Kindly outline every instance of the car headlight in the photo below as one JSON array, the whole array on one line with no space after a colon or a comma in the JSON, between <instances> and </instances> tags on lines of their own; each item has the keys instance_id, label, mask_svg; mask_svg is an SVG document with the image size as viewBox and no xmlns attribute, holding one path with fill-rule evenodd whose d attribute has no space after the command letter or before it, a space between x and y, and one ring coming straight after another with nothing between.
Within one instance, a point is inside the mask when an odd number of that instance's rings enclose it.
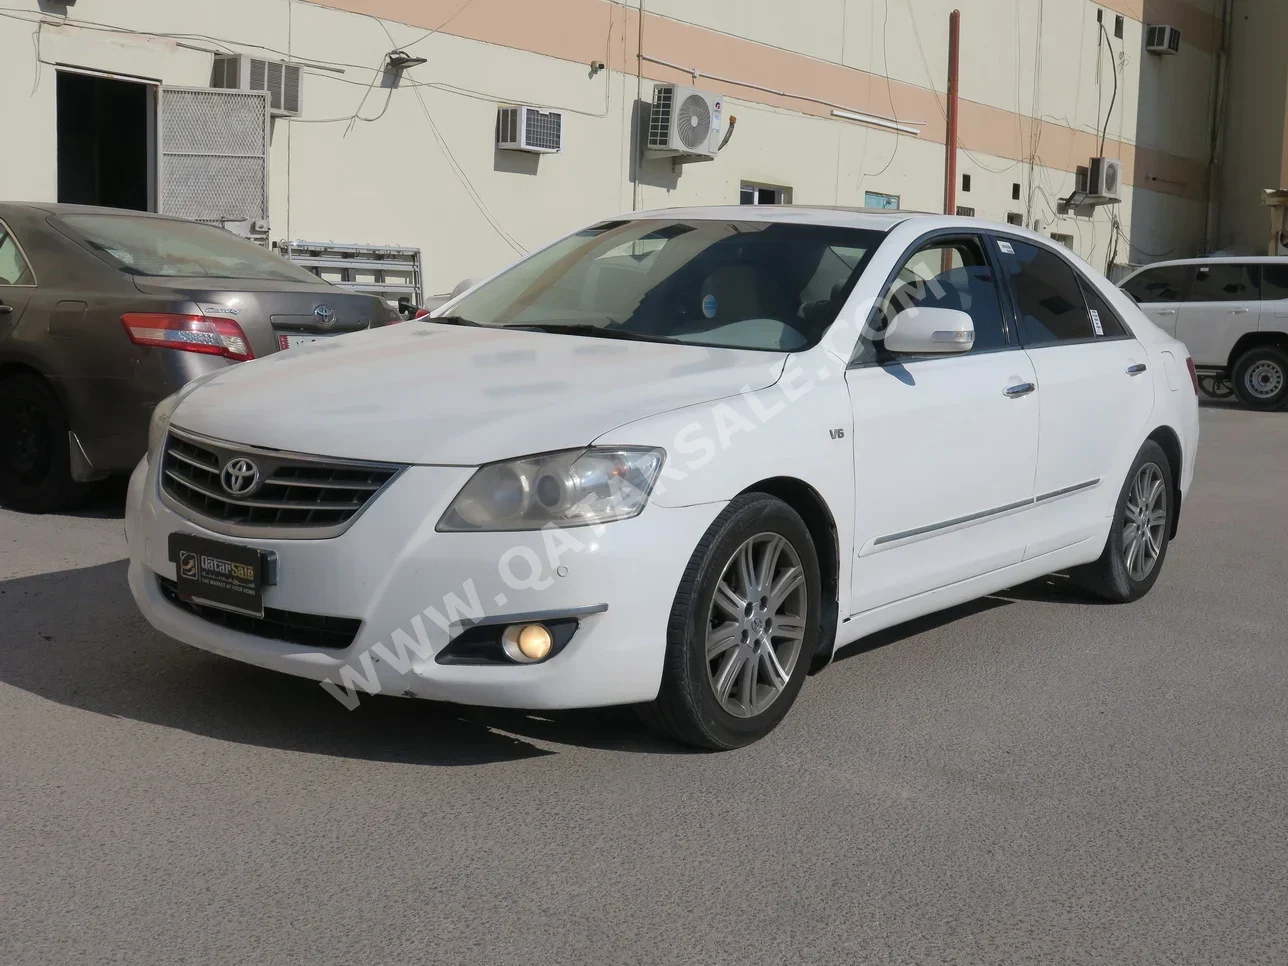
<instances>
[{"instance_id":1,"label":"car headlight","mask_svg":"<svg viewBox=\"0 0 1288 966\"><path fill-rule=\"evenodd\" d=\"M170 422L174 412L183 398L185 392L181 390L162 400L155 408L150 420L148 436L148 452L151 457L157 453L168 431Z\"/></svg>"},{"instance_id":2,"label":"car headlight","mask_svg":"<svg viewBox=\"0 0 1288 966\"><path fill-rule=\"evenodd\" d=\"M174 413L181 402L195 390L225 370L219 369L204 374L190 381L177 391L164 399L156 406L150 420L148 436L148 453L150 457L155 454L163 441Z\"/></svg>"},{"instance_id":3,"label":"car headlight","mask_svg":"<svg viewBox=\"0 0 1288 966\"><path fill-rule=\"evenodd\" d=\"M586 526L631 518L641 513L659 476L666 455L663 449L626 447L592 447L521 458L482 466L466 484L436 526L440 532L536 530L551 524L562 526Z\"/></svg>"}]
</instances>

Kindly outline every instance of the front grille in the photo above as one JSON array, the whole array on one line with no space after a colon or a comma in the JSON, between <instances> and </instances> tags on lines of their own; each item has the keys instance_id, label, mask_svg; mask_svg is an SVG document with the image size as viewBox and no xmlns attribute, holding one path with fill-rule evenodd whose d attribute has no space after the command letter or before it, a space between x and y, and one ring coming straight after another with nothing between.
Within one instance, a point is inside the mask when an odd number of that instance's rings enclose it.
<instances>
[{"instance_id":1,"label":"front grille","mask_svg":"<svg viewBox=\"0 0 1288 966\"><path fill-rule=\"evenodd\" d=\"M175 502L202 518L237 527L299 531L300 537L315 529L331 536L346 526L404 468L399 465L345 461L241 451L234 447L171 432L167 438L161 468L162 490ZM232 494L223 484L224 471L230 462L251 460L259 480L243 494Z\"/></svg>"},{"instance_id":2,"label":"front grille","mask_svg":"<svg viewBox=\"0 0 1288 966\"><path fill-rule=\"evenodd\" d=\"M230 612L184 600L179 597L175 581L157 575L159 589L169 602L206 621L244 634L316 648L341 650L350 646L360 630L362 622L356 619L309 614L266 608L262 618Z\"/></svg>"}]
</instances>

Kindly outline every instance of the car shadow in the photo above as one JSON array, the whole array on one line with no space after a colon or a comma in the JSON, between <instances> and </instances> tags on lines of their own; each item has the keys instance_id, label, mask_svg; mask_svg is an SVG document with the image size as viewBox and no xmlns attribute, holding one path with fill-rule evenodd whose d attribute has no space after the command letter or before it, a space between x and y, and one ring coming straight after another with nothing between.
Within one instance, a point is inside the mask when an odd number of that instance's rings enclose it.
<instances>
[{"instance_id":1,"label":"car shadow","mask_svg":"<svg viewBox=\"0 0 1288 966\"><path fill-rule=\"evenodd\" d=\"M684 753L686 749L653 737L628 708L533 714L364 694L357 709L349 711L314 682L250 666L172 641L150 627L138 612L126 585L126 561L0 581L0 681L51 701L90 712L173 728L225 741L340 757L437 766L476 765L533 758L556 752L533 741L662 754Z\"/></svg>"}]
</instances>

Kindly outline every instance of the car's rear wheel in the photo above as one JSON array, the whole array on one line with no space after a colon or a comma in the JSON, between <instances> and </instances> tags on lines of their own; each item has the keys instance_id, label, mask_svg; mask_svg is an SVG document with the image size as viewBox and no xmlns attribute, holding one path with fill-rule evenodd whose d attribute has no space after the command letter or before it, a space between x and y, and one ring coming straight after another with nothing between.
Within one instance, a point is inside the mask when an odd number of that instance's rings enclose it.
<instances>
[{"instance_id":1,"label":"car's rear wheel","mask_svg":"<svg viewBox=\"0 0 1288 966\"><path fill-rule=\"evenodd\" d=\"M1231 376L1234 389L1243 403L1250 408L1268 411L1282 409L1288 402L1288 353L1276 346L1264 346L1248 350L1235 362Z\"/></svg>"},{"instance_id":2,"label":"car's rear wheel","mask_svg":"<svg viewBox=\"0 0 1288 966\"><path fill-rule=\"evenodd\" d=\"M1112 526L1102 555L1095 563L1076 569L1072 575L1088 591L1112 602L1129 602L1139 599L1149 592L1161 572L1169 544L1173 509L1174 485L1170 463L1161 447L1151 439L1145 443L1134 462L1120 493Z\"/></svg>"},{"instance_id":3,"label":"car's rear wheel","mask_svg":"<svg viewBox=\"0 0 1288 966\"><path fill-rule=\"evenodd\" d=\"M31 513L42 513L71 508L82 500L87 488L71 479L67 417L55 393L45 381L35 374L19 373L0 380L0 507Z\"/></svg>"},{"instance_id":4,"label":"car's rear wheel","mask_svg":"<svg viewBox=\"0 0 1288 966\"><path fill-rule=\"evenodd\" d=\"M805 679L818 635L820 575L814 544L801 517L783 501L765 494L745 494L733 500L706 532L690 560L677 593L671 615L661 690L655 702L640 709L646 723L685 743L720 751L748 744L771 732L790 709Z\"/></svg>"}]
</instances>

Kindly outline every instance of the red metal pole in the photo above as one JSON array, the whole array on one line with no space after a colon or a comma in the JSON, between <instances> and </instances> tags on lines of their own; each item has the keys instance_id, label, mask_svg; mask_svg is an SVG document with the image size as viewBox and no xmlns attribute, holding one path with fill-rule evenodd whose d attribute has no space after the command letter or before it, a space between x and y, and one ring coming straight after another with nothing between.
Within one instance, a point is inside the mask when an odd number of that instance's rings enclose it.
<instances>
[{"instance_id":1,"label":"red metal pole","mask_svg":"<svg viewBox=\"0 0 1288 966\"><path fill-rule=\"evenodd\" d=\"M960 30L960 10L953 10L950 16L949 35L949 56L947 102L946 162L945 177L945 214L952 215L956 214L958 125Z\"/></svg>"}]
</instances>

